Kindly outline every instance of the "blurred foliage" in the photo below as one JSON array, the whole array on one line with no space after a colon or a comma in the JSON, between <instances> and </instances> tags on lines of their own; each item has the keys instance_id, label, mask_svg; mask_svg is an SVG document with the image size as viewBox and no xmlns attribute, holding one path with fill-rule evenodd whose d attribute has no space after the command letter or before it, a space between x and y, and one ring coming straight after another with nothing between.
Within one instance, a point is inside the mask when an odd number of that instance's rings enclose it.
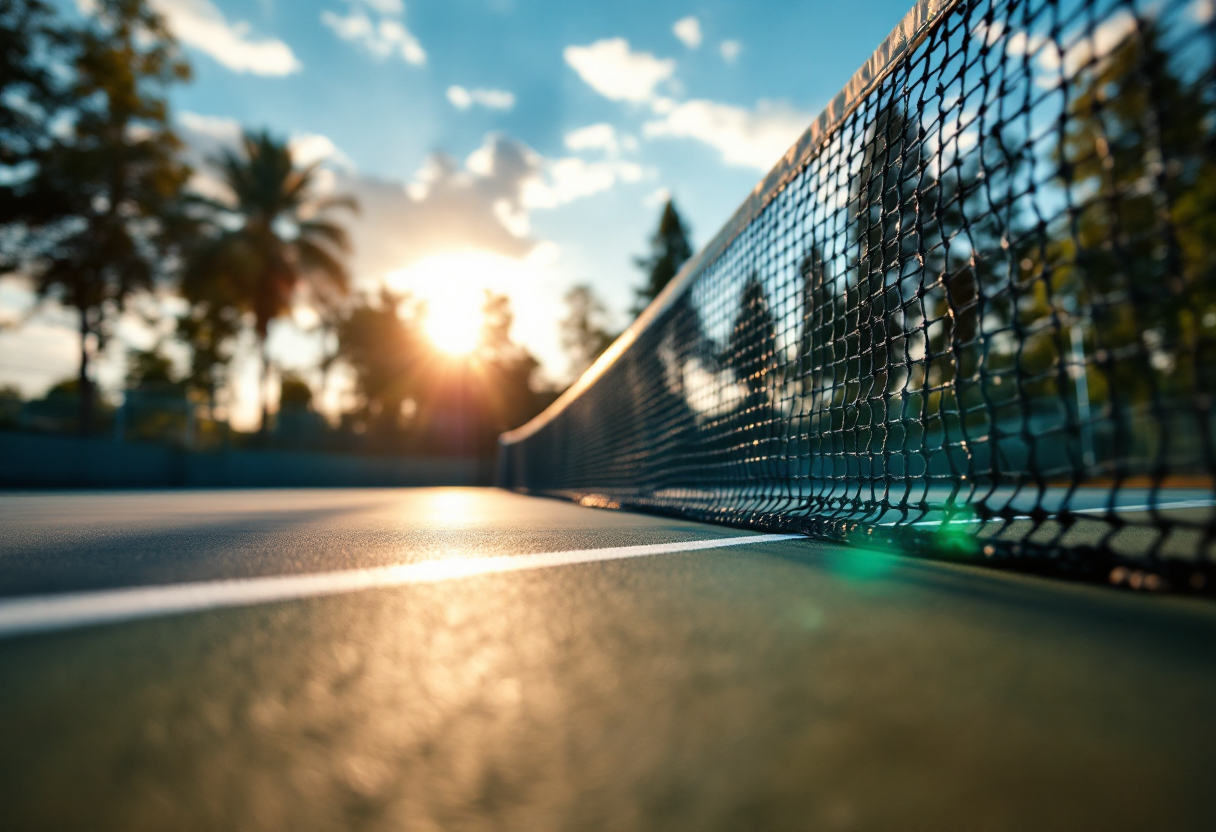
<instances>
[{"instance_id":1,"label":"blurred foliage","mask_svg":"<svg viewBox=\"0 0 1216 832\"><path fill-rule=\"evenodd\" d=\"M15 385L0 385L0 428L10 429L18 427L20 414L24 401L20 391Z\"/></svg>"},{"instance_id":2,"label":"blurred foliage","mask_svg":"<svg viewBox=\"0 0 1216 832\"><path fill-rule=\"evenodd\" d=\"M218 220L219 233L197 250L183 276L183 293L204 310L199 320L211 324L198 333L206 337L202 346L218 354L225 333L215 325L231 316L231 309L251 315L262 358L262 429L268 425L267 384L271 364L265 349L270 322L290 312L302 284L314 283L339 296L347 294L350 278L341 256L350 251L346 229L324 217L332 209L358 210L352 197L322 196L317 191L317 164L299 168L287 143L263 132L245 132L238 151L226 150L215 164L232 200L209 202Z\"/></svg>"},{"instance_id":3,"label":"blurred foliage","mask_svg":"<svg viewBox=\"0 0 1216 832\"><path fill-rule=\"evenodd\" d=\"M669 199L664 206L658 227L650 242L651 252L647 256L635 258L635 264L646 274L646 282L643 287L637 290L637 300L634 310L634 314L640 314L660 293L676 275L693 253L687 229L676 208L673 201Z\"/></svg>"},{"instance_id":4,"label":"blurred foliage","mask_svg":"<svg viewBox=\"0 0 1216 832\"><path fill-rule=\"evenodd\" d=\"M66 34L57 27L52 7L41 0L0 0L0 166L19 169L47 146L50 140L49 121L65 103L68 91L52 70L51 61L59 58L67 43ZM0 223L9 221L14 205L10 199L0 198ZM9 185L0 185L0 197L4 197Z\"/></svg>"},{"instance_id":5,"label":"blurred foliage","mask_svg":"<svg viewBox=\"0 0 1216 832\"><path fill-rule=\"evenodd\" d=\"M421 362L428 345L421 329L419 305L408 295L395 293L383 287L378 295L356 298L338 324L338 356L355 372L357 400L356 412L365 425L375 425L377 434L395 431L407 400L415 400L421 388Z\"/></svg>"},{"instance_id":6,"label":"blurred foliage","mask_svg":"<svg viewBox=\"0 0 1216 832\"><path fill-rule=\"evenodd\" d=\"M1069 233L1055 233L1043 248L1022 261L1024 280L1035 280L1034 291L1021 306L1022 326L1035 334L1026 348L1028 370L1045 375L1060 365L1059 350L1042 325L1053 317L1070 322L1077 312L1089 312L1093 324L1084 328L1085 352L1098 356L1097 372L1089 374L1090 398L1101 403L1117 397L1125 404L1216 390L1216 167L1211 150L1216 133L1216 105L1206 78L1187 81L1180 70L1173 68L1158 25L1151 20L1122 40L1109 55L1083 73L1070 100L1066 135L1055 156L1062 173L1060 183L1076 207Z\"/></svg>"},{"instance_id":7,"label":"blurred foliage","mask_svg":"<svg viewBox=\"0 0 1216 832\"><path fill-rule=\"evenodd\" d=\"M222 190L218 199L192 192L183 144L173 130L168 91L190 78L190 69L152 0L95 0L78 23L59 14L59 4L40 0L0 0L0 276L14 272L32 279L42 299L68 306L79 320L80 363L77 377L29 403L7 388L0 397L0 424L40 430L62 430L71 422L83 433L112 428L116 437L225 444L247 442L222 422L242 336L253 335L262 365L262 446L296 443L303 448L491 455L499 432L522 424L556 396L536 382L537 360L509 338L513 315L506 297L487 294L477 315L484 323L475 351L458 357L438 352L422 329L426 310L412 298L387 291L351 298L346 228L332 219L334 211L358 209L353 199L323 193L316 165L299 166L287 141L253 129L211 161ZM351 371L356 381L354 407L334 429L315 411L312 385L290 372L281 376L279 419L266 418L271 366L265 348L271 324L305 304L317 312L323 347L320 388L333 367ZM121 314L135 299L171 291L186 301L173 335L189 349L189 365L179 374L163 344L128 352L121 409L96 400L94 365ZM657 293L690 254L683 223L669 203L644 266L649 271L648 298ZM613 340L601 304L588 290L571 295L573 350L588 364Z\"/></svg>"},{"instance_id":8,"label":"blurred foliage","mask_svg":"<svg viewBox=\"0 0 1216 832\"><path fill-rule=\"evenodd\" d=\"M181 144L172 130L166 94L171 85L188 79L190 73L163 21L143 0L97 0L95 12L81 28L59 28L71 79L66 85L70 105L53 115L65 117L68 127L25 142L26 157L34 172L7 186L4 222L19 227L17 250L8 256L34 277L40 294L58 300L78 313L81 347L78 379L81 433L91 432L94 394L89 368L92 355L104 346L113 318L133 293L149 289L167 273L191 225L180 202L190 171L180 158ZM47 69L38 47L8 57L29 68L25 75L34 79ZM14 239L12 227L4 238Z\"/></svg>"},{"instance_id":9,"label":"blurred foliage","mask_svg":"<svg viewBox=\"0 0 1216 832\"><path fill-rule=\"evenodd\" d=\"M24 402L21 406L16 425L23 430L59 433L72 432L77 423L80 406L80 385L77 377L60 380L50 387L42 397ZM109 402L101 400L96 403L95 422L98 429L109 429L115 410Z\"/></svg>"},{"instance_id":10,"label":"blurred foliage","mask_svg":"<svg viewBox=\"0 0 1216 832\"><path fill-rule=\"evenodd\" d=\"M189 305L187 312L177 320L177 335L190 349L190 368L185 381L191 388L205 395L210 410L215 411L218 392L227 380L227 369L234 355L235 343L242 328L242 317L235 304L227 303L213 294L210 286L201 282L183 286L183 293Z\"/></svg>"},{"instance_id":11,"label":"blurred foliage","mask_svg":"<svg viewBox=\"0 0 1216 832\"><path fill-rule=\"evenodd\" d=\"M338 356L355 372L358 403L349 424L352 430L367 436L370 444L387 450L481 456L493 455L499 433L523 423L552 401L552 393L535 391L532 378L538 364L526 350L512 342L509 335L513 317L506 297L487 292L481 313L484 321L478 346L468 355L448 355L437 350L423 332L425 307L410 296L383 289L376 295L357 298L338 325Z\"/></svg>"},{"instance_id":12,"label":"blurred foliage","mask_svg":"<svg viewBox=\"0 0 1216 832\"><path fill-rule=\"evenodd\" d=\"M564 297L567 308L567 316L560 322L562 343L570 357L571 376L578 377L614 342L620 333L613 333L608 324L608 312L602 301L596 296L592 288L586 285L576 285Z\"/></svg>"},{"instance_id":13,"label":"blurred foliage","mask_svg":"<svg viewBox=\"0 0 1216 832\"><path fill-rule=\"evenodd\" d=\"M161 344L157 344L152 349L146 350L133 349L128 352L126 383L128 390L160 390L181 389L180 383L175 377L173 362L164 352Z\"/></svg>"},{"instance_id":14,"label":"blurred foliage","mask_svg":"<svg viewBox=\"0 0 1216 832\"><path fill-rule=\"evenodd\" d=\"M313 397L312 389L302 377L292 372L284 372L280 381L280 394L279 399L281 408L306 409L311 408Z\"/></svg>"}]
</instances>

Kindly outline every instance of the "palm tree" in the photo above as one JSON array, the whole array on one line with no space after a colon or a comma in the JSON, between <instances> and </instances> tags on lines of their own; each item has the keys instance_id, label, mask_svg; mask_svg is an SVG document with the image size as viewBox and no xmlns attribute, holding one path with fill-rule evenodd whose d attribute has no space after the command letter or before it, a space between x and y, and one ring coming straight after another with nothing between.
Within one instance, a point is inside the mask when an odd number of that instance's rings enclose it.
<instances>
[{"instance_id":1,"label":"palm tree","mask_svg":"<svg viewBox=\"0 0 1216 832\"><path fill-rule=\"evenodd\" d=\"M226 151L215 163L232 197L230 204L213 203L223 229L210 245L204 247L186 272L183 289L186 296L199 295L230 304L253 317L262 365L260 389L263 433L268 425L267 391L270 363L266 348L270 322L290 311L295 294L305 283L328 295L345 295L349 288L350 276L340 257L351 249L345 228L324 218L335 207L358 211L354 199L347 196L322 196L316 193L316 165L296 167L289 146L263 131L245 133L238 151Z\"/></svg>"}]
</instances>

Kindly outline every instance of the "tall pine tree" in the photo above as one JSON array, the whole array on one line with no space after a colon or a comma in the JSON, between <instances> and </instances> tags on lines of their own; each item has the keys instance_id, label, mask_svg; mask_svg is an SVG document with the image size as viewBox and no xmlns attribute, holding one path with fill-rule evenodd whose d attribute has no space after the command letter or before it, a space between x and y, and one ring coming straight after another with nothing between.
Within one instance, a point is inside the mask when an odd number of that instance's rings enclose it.
<instances>
[{"instance_id":1,"label":"tall pine tree","mask_svg":"<svg viewBox=\"0 0 1216 832\"><path fill-rule=\"evenodd\" d=\"M680 217L673 201L669 199L664 206L658 229L651 239L651 252L648 256L636 258L635 263L646 275L646 284L637 291L637 300L633 314L640 314L659 294L675 276L681 267L693 255L687 228Z\"/></svg>"}]
</instances>

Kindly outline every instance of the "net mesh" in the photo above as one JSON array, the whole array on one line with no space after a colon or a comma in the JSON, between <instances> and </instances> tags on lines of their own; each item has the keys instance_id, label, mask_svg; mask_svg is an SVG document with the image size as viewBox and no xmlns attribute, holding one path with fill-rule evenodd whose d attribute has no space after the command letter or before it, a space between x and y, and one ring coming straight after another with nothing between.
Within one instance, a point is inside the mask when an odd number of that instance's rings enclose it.
<instances>
[{"instance_id":1,"label":"net mesh","mask_svg":"<svg viewBox=\"0 0 1216 832\"><path fill-rule=\"evenodd\" d=\"M1149 588L1211 589L1216 517L1212 399L1216 378L1216 0L997 0L921 5L729 224L595 367L545 414L502 440L500 484L530 492L835 538L880 538L904 550L1066 572Z\"/></svg>"}]
</instances>

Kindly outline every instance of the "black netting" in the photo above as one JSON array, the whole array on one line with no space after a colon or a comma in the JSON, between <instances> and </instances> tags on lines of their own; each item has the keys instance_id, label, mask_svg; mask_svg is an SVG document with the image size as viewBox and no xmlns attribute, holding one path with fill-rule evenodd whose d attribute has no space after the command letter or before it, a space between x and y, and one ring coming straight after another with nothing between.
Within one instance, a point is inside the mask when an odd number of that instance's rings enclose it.
<instances>
[{"instance_id":1,"label":"black netting","mask_svg":"<svg viewBox=\"0 0 1216 832\"><path fill-rule=\"evenodd\" d=\"M1210 589L1216 526L1212 399L1216 382L1216 0L998 0L918 7L918 32L831 120L822 120L732 225L694 261L590 377L535 422L503 438L502 484L533 492L832 537L879 537L906 550L1073 572L1137 586Z\"/></svg>"}]
</instances>

